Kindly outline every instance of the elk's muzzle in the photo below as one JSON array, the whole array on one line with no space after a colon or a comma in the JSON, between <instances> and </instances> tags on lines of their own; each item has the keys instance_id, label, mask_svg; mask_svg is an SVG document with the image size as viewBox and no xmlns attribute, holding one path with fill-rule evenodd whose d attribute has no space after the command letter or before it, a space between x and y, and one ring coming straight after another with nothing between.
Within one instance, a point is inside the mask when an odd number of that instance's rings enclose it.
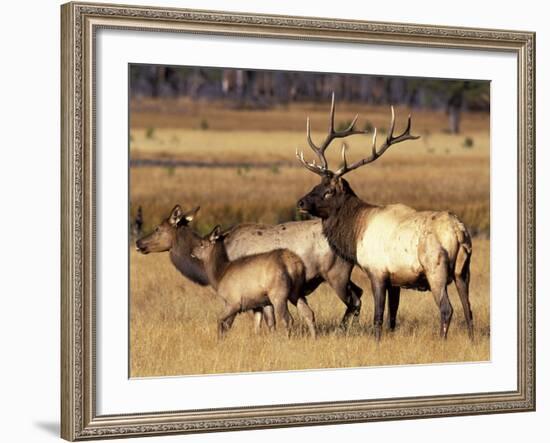
<instances>
[{"instance_id":1,"label":"elk's muzzle","mask_svg":"<svg viewBox=\"0 0 550 443\"><path fill-rule=\"evenodd\" d=\"M307 197L304 197L297 201L297 207L299 211L299 212L307 214L312 214L312 210L313 208L311 202Z\"/></svg>"},{"instance_id":2,"label":"elk's muzzle","mask_svg":"<svg viewBox=\"0 0 550 443\"><path fill-rule=\"evenodd\" d=\"M147 254L149 252L147 249L146 244L145 246L141 240L137 240L139 241L136 241L136 251L137 251L143 254Z\"/></svg>"}]
</instances>

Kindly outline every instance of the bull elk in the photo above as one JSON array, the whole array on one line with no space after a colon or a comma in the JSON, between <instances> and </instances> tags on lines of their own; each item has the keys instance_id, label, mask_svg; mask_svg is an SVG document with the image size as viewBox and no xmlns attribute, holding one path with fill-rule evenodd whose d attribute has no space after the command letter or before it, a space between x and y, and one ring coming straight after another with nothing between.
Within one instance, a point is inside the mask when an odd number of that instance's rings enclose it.
<instances>
[{"instance_id":1,"label":"bull elk","mask_svg":"<svg viewBox=\"0 0 550 443\"><path fill-rule=\"evenodd\" d=\"M192 249L192 256L198 258L203 263L211 286L216 290L217 294L225 303L225 308L218 321L218 334L220 338L229 330L237 314L249 310L273 306L277 324L282 325L290 332L291 321L287 301L297 306L299 312L306 322L313 338L315 338L314 316L313 312L309 307L303 294L303 287L305 283L305 267L300 257L287 249L276 249L272 251L251 255L230 261L224 244L220 226L216 226L213 231L201 240L199 244Z\"/></svg>"},{"instance_id":2,"label":"bull elk","mask_svg":"<svg viewBox=\"0 0 550 443\"><path fill-rule=\"evenodd\" d=\"M277 225L247 224L238 225L225 234L224 241L229 259L234 260L245 256L267 252L277 249L287 249L298 255L305 265L305 276L304 295L311 293L323 282L327 282L346 306L346 310L341 325L348 327L360 311L362 290L349 279L354 265L339 257L330 247L322 232L322 225L318 219L298 222L290 222ZM198 207L185 213L180 205L176 205L168 216L150 233L136 242L136 249L142 253L161 252L169 251L171 261L181 274L203 287L209 284L204 266L201 261L191 255L192 249L199 244L201 238L189 225L199 211ZM267 307L263 309L266 323L272 322L272 311ZM261 310L256 310L256 329L261 323Z\"/></svg>"},{"instance_id":3,"label":"bull elk","mask_svg":"<svg viewBox=\"0 0 550 443\"><path fill-rule=\"evenodd\" d=\"M440 312L440 336L446 339L453 312L446 288L454 280L463 308L470 338L473 338L473 322L469 299L470 262L472 247L470 236L464 224L454 215L448 212L415 210L402 204L379 206L365 202L357 196L343 176L349 172L375 161L392 145L419 138L410 134L411 120L410 114L405 130L398 136L394 136L395 114L392 106L390 126L384 143L377 148L377 130L374 130L370 155L349 165L346 156L346 144L342 145L342 166L334 171L329 170L325 152L333 140L367 132L355 130L357 115L346 130L335 132L334 125L335 102L333 93L329 121L329 133L321 145L317 146L311 139L309 118L307 122L307 142L318 158L319 163L306 161L302 152L296 154L303 166L321 177L321 182L297 202L298 209L322 219L323 232L331 246L340 256L361 267L370 279L375 302L374 317L375 339L380 340L387 291L388 295L390 329L394 330L400 295L400 288L412 288L422 291L431 290Z\"/></svg>"}]
</instances>

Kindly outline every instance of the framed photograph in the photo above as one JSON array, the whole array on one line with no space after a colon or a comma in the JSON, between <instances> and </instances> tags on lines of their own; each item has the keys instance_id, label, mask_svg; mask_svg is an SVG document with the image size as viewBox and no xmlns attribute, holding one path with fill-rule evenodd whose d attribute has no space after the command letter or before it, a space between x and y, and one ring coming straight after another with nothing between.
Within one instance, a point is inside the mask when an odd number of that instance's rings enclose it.
<instances>
[{"instance_id":1,"label":"framed photograph","mask_svg":"<svg viewBox=\"0 0 550 443\"><path fill-rule=\"evenodd\" d=\"M68 440L204 432L526 411L535 409L535 33L464 28L83 3L62 5L62 437Z\"/></svg>"}]
</instances>

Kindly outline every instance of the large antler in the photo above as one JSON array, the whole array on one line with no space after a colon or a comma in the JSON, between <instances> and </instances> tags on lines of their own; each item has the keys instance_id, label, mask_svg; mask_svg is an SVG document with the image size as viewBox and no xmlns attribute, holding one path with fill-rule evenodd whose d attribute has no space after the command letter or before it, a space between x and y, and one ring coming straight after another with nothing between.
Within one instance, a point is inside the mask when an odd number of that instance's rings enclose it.
<instances>
[{"instance_id":1,"label":"large antler","mask_svg":"<svg viewBox=\"0 0 550 443\"><path fill-rule=\"evenodd\" d=\"M408 140L414 140L420 138L419 136L414 136L410 134L411 126L411 117L409 113L406 129L398 136L394 137L393 134L395 127L395 114L393 106L391 106L391 120L390 125L385 143L378 149L376 145L377 129L374 130L371 155L348 166L346 156L346 151L347 147L344 142L342 149L342 158L343 166L333 173L333 177L338 178L351 171L374 161L384 154L385 151L392 145Z\"/></svg>"},{"instance_id":2,"label":"large antler","mask_svg":"<svg viewBox=\"0 0 550 443\"><path fill-rule=\"evenodd\" d=\"M356 130L355 125L359 116L357 114L348 127L342 131L335 131L334 126L335 100L335 95L333 91L332 95L329 122L329 131L323 143L319 146L315 145L311 137L311 128L309 116L307 119L306 124L306 132L308 144L315 153L320 161L319 166L314 160L311 164L304 159L303 151L296 150L296 156L307 169L315 173L323 176L332 173L328 169L328 164L325 155L325 151L334 139L339 138L343 138L351 135L367 133L367 131Z\"/></svg>"}]
</instances>

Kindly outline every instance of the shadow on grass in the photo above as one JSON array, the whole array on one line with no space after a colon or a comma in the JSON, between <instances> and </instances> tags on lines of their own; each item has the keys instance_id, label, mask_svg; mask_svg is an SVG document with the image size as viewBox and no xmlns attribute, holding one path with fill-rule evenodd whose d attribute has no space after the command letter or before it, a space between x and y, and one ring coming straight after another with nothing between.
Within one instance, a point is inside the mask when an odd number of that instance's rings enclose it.
<instances>
[{"instance_id":1,"label":"shadow on grass","mask_svg":"<svg viewBox=\"0 0 550 443\"><path fill-rule=\"evenodd\" d=\"M355 320L349 328L342 327L338 321L319 321L315 323L315 326L318 338L323 337L359 337L363 336L367 337L375 335L373 325ZM292 337L309 337L309 331L304 323L300 322L296 322L293 326L292 331Z\"/></svg>"},{"instance_id":2,"label":"shadow on grass","mask_svg":"<svg viewBox=\"0 0 550 443\"><path fill-rule=\"evenodd\" d=\"M318 338L325 337L359 337L374 338L374 327L372 322L360 322L356 319L349 328L345 329L336 321L324 321L316 322L316 330ZM411 319L403 322L398 320L397 325L394 331L390 330L387 323L384 324L382 332L383 336L390 337L395 334L403 338L416 336L420 331L425 330L427 326L430 327L434 336L439 336L439 324L436 320L432 325L427 325L426 321L418 319ZM306 325L301 322L297 322L293 325L292 332L292 337L302 338L309 337L309 332ZM449 333L467 334L467 323L463 320L454 322ZM476 337L490 337L490 326L478 327L474 325L474 333Z\"/></svg>"}]
</instances>

